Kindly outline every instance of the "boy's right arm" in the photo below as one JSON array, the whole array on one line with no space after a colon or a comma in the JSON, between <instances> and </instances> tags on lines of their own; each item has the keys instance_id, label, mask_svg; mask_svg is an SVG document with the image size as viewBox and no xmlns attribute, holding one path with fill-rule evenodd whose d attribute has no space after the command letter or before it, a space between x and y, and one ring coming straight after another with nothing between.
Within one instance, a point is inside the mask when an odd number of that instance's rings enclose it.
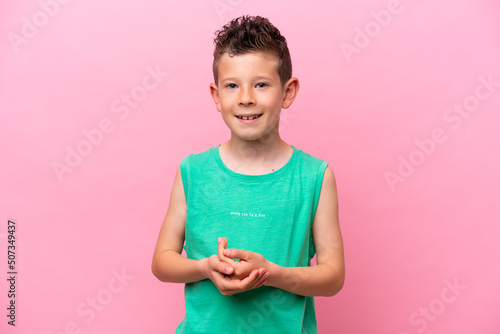
<instances>
[{"instance_id":1,"label":"boy's right arm","mask_svg":"<svg viewBox=\"0 0 500 334\"><path fill-rule=\"evenodd\" d=\"M168 209L164 220L160 230L152 261L152 272L160 281L167 282L186 283L198 281L206 278L204 275L199 261L189 259L181 255L183 247L185 235L184 236L187 207L181 175L180 166L177 170L171 192Z\"/></svg>"},{"instance_id":2,"label":"boy's right arm","mask_svg":"<svg viewBox=\"0 0 500 334\"><path fill-rule=\"evenodd\" d=\"M230 267L230 271L226 271L228 265L220 261L217 255L213 255L207 258L199 260L188 259L181 254L183 248L185 237L185 228L187 212L187 208L180 168L178 167L172 188L168 209L163 223L160 230L152 261L152 272L162 282L189 283L198 281L209 278L223 294L232 294L252 289L261 286L265 281L267 272L264 268L256 269L246 278L242 280L233 280L226 276L233 272L233 268ZM214 247L217 241L218 240L214 240Z\"/></svg>"}]
</instances>

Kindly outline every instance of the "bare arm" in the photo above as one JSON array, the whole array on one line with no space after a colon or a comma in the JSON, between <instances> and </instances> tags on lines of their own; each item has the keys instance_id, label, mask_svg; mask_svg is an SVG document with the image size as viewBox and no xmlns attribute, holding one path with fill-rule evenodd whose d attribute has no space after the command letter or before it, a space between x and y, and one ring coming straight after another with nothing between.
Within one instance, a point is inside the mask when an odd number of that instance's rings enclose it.
<instances>
[{"instance_id":1,"label":"bare arm","mask_svg":"<svg viewBox=\"0 0 500 334\"><path fill-rule=\"evenodd\" d=\"M270 272L266 285L273 286L299 295L312 296L333 296L343 288L345 274L343 245L338 216L338 204L335 177L331 169L326 168L323 180L322 187L315 218L313 224L313 236L317 257L317 265L309 267L283 267L265 259L261 254L237 249L224 249L227 244L227 239L223 237L222 244L223 248L219 250L219 259L235 268L235 272L232 276L238 277L257 267L264 267ZM236 262L232 259L237 258L241 260Z\"/></svg>"},{"instance_id":2,"label":"bare arm","mask_svg":"<svg viewBox=\"0 0 500 334\"><path fill-rule=\"evenodd\" d=\"M327 166L323 179L321 192L315 217L313 224L313 236L316 252L317 265L309 267L282 267L270 262L267 268L270 273L267 285L271 285L296 294L310 296L332 296L338 293L343 287L345 275L345 270L343 244L338 215L338 201L335 177L331 169Z\"/></svg>"},{"instance_id":3,"label":"bare arm","mask_svg":"<svg viewBox=\"0 0 500 334\"><path fill-rule=\"evenodd\" d=\"M228 264L219 261L217 254L200 260L188 259L181 254L185 238L185 228L187 212L187 207L182 180L180 168L178 168L174 181L171 193L169 205L164 221L160 230L152 261L152 272L162 282L189 283L206 279L210 279L224 295L230 295L255 288L260 286L264 283L267 276L267 271L263 268L255 269L246 278L240 279L232 279L225 274L231 274L234 269L229 266L230 270L227 270ZM217 240L214 240L214 250L217 246Z\"/></svg>"},{"instance_id":4,"label":"bare arm","mask_svg":"<svg viewBox=\"0 0 500 334\"><path fill-rule=\"evenodd\" d=\"M189 259L181 255L185 237L184 233L185 227L187 207L181 175L180 168L178 168L175 177L171 193L168 209L160 231L153 257L152 264L152 272L159 280L164 282L187 283L198 281L205 279L206 277L203 273L202 267L199 261Z\"/></svg>"}]
</instances>

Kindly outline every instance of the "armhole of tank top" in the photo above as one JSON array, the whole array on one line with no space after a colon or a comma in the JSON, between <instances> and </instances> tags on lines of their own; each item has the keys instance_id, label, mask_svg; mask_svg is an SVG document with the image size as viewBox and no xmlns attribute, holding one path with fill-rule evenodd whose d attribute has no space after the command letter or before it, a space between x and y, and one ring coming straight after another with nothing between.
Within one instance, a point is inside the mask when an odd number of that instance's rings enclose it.
<instances>
[{"instance_id":1,"label":"armhole of tank top","mask_svg":"<svg viewBox=\"0 0 500 334\"><path fill-rule=\"evenodd\" d=\"M326 167L328 166L328 163L322 160L321 160L316 171L313 197L313 201L312 216L310 228L310 243L309 254L309 266L311 260L316 252L316 249L314 243L314 237L312 231L314 221L319 201L319 197L321 192L322 184Z\"/></svg>"},{"instance_id":2,"label":"armhole of tank top","mask_svg":"<svg viewBox=\"0 0 500 334\"><path fill-rule=\"evenodd\" d=\"M313 214L313 220L314 220L316 213L317 208L322 187L322 184L326 167L328 166L328 162L322 160L319 164L316 176L314 189L314 193Z\"/></svg>"},{"instance_id":3,"label":"armhole of tank top","mask_svg":"<svg viewBox=\"0 0 500 334\"><path fill-rule=\"evenodd\" d=\"M187 203L188 199L188 173L187 171L188 167L189 159L192 154L187 155L189 156L184 157L181 161L180 166L181 176L183 184L184 191L186 203Z\"/></svg>"}]
</instances>

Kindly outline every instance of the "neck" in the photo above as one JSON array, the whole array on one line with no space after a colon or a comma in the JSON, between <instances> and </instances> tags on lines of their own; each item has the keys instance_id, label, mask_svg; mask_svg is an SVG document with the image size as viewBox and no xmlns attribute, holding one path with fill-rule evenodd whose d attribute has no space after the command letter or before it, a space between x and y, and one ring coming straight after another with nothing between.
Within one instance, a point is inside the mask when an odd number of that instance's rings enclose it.
<instances>
[{"instance_id":1,"label":"neck","mask_svg":"<svg viewBox=\"0 0 500 334\"><path fill-rule=\"evenodd\" d=\"M219 151L222 158L228 167L234 171L246 174L255 173L259 174L273 171L282 167L288 160L293 150L290 146L280 138L278 132L275 138L268 139L246 140L232 136L230 140L220 145Z\"/></svg>"}]
</instances>

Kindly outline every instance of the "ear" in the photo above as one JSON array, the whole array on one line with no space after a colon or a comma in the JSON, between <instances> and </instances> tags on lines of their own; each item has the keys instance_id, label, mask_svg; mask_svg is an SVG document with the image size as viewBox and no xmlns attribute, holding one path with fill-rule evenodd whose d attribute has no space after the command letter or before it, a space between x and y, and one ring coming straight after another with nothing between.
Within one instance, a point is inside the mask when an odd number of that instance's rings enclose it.
<instances>
[{"instance_id":1,"label":"ear","mask_svg":"<svg viewBox=\"0 0 500 334\"><path fill-rule=\"evenodd\" d=\"M216 107L216 108L220 113L221 111L221 106L220 97L218 91L218 87L213 83L211 83L210 86L210 93L215 103Z\"/></svg>"},{"instance_id":2,"label":"ear","mask_svg":"<svg viewBox=\"0 0 500 334\"><path fill-rule=\"evenodd\" d=\"M291 77L284 86L283 90L284 92L284 96L282 104L282 108L287 109L293 102L299 90L300 85L298 79L295 77Z\"/></svg>"}]
</instances>

